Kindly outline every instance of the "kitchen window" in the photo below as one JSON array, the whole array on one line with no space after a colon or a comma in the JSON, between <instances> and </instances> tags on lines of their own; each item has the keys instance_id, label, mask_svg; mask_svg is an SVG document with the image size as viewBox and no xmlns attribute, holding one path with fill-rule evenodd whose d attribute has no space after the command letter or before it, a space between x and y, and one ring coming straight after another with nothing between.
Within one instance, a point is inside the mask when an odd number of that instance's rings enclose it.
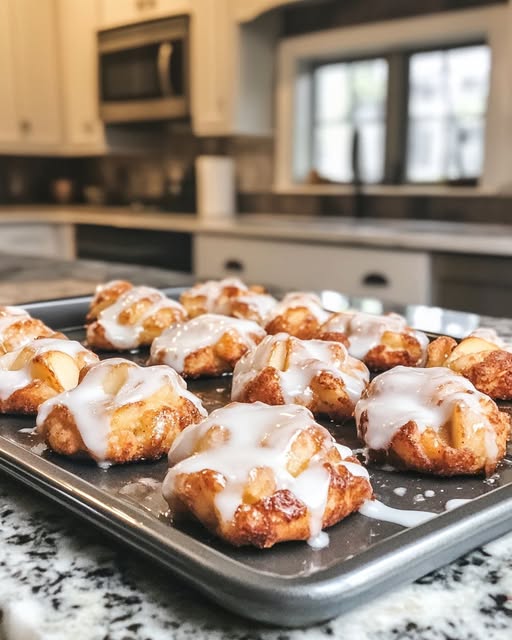
<instances>
[{"instance_id":1,"label":"kitchen window","mask_svg":"<svg viewBox=\"0 0 512 640\"><path fill-rule=\"evenodd\" d=\"M511 187L512 178L508 154L509 145L503 132L508 130L512 107L507 54L506 10L502 6L431 15L302 35L284 40L280 46L278 68L275 190L279 192L342 193L352 189L353 182L370 192L446 192L461 193L463 186L484 193Z\"/></svg>"},{"instance_id":2,"label":"kitchen window","mask_svg":"<svg viewBox=\"0 0 512 640\"><path fill-rule=\"evenodd\" d=\"M476 183L482 172L486 110L490 71L490 51L486 43L423 51L399 51L368 59L311 64L312 117L308 126L300 135L311 136L310 168L304 179L317 182L327 181L341 183L360 182L368 184L389 183ZM393 122L402 123L392 131Z\"/></svg>"}]
</instances>

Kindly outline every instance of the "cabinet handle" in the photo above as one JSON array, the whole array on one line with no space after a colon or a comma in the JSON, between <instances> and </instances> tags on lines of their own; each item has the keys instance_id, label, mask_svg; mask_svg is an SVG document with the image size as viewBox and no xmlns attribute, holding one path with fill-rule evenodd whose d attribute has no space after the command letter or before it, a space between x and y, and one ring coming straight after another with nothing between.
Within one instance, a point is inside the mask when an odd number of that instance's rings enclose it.
<instances>
[{"instance_id":1,"label":"cabinet handle","mask_svg":"<svg viewBox=\"0 0 512 640\"><path fill-rule=\"evenodd\" d=\"M387 277L383 274L374 272L370 272L362 277L361 282L364 285L368 286L385 287L389 286L389 281Z\"/></svg>"},{"instance_id":2,"label":"cabinet handle","mask_svg":"<svg viewBox=\"0 0 512 640\"><path fill-rule=\"evenodd\" d=\"M26 134L30 132L32 127L31 123L27 120L21 120L19 123L19 127L22 133Z\"/></svg>"},{"instance_id":3,"label":"cabinet handle","mask_svg":"<svg viewBox=\"0 0 512 640\"><path fill-rule=\"evenodd\" d=\"M244 267L243 263L235 259L229 259L224 262L224 263L223 267L225 271L231 271L240 273L244 271Z\"/></svg>"}]
</instances>

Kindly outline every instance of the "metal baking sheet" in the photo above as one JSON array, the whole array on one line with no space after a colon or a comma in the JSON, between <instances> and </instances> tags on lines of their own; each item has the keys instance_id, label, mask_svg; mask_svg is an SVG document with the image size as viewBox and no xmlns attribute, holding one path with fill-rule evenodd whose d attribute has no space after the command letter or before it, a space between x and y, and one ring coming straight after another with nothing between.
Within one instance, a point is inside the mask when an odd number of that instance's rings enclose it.
<instances>
[{"instance_id":1,"label":"metal baking sheet","mask_svg":"<svg viewBox=\"0 0 512 640\"><path fill-rule=\"evenodd\" d=\"M400 584L411 581L512 529L512 458L511 454L492 478L435 478L413 473L399 473L386 468L369 468L376 497L388 505L403 509L425 510L443 514L423 524L407 529L397 525L354 514L329 530L330 544L326 549L313 550L304 542L285 543L268 550L247 548L235 549L216 539L198 524L171 524L159 487L166 470L166 461L112 467L106 471L89 462L66 459L49 451L32 431L35 418L3 416L0 420L0 468L175 573L224 607L256 620L293 627L302 626L328 619L382 594ZM28 305L32 314L41 317L55 328L66 328L70 338L83 339L83 329L72 329L84 319L89 297ZM230 376L190 383L189 388L200 396L209 411L229 401ZM359 447L353 423L338 424L323 422L338 441L355 449ZM445 503L452 498L472 498L470 502L452 511L445 512ZM141 351L128 356L143 363L148 353ZM167 290L170 295L178 295L179 289Z\"/></svg>"}]
</instances>

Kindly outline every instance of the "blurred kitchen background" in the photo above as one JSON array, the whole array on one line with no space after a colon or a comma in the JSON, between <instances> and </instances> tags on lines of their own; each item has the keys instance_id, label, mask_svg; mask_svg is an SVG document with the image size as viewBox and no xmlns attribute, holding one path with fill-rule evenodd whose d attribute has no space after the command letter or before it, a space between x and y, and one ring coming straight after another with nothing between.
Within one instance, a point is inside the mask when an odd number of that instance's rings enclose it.
<instances>
[{"instance_id":1,"label":"blurred kitchen background","mask_svg":"<svg viewBox=\"0 0 512 640\"><path fill-rule=\"evenodd\" d=\"M0 251L138 263L214 277L231 274L284 287L330 287L355 295L374 295L394 301L434 304L498 315L512 314L508 293L512 239L507 228L512 197L512 5L506 0L121 0L0 0Z\"/></svg>"}]
</instances>

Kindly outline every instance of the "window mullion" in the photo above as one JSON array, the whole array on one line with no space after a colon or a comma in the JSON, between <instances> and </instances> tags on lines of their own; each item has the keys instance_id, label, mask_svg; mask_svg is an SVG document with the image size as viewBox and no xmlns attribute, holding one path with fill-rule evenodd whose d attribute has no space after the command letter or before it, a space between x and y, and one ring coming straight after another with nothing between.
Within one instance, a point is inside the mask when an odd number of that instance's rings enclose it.
<instances>
[{"instance_id":1,"label":"window mullion","mask_svg":"<svg viewBox=\"0 0 512 640\"><path fill-rule=\"evenodd\" d=\"M399 184L405 181L406 152L407 144L408 100L408 55L404 52L396 52L388 55L388 89L386 107L385 159L384 184Z\"/></svg>"}]
</instances>

